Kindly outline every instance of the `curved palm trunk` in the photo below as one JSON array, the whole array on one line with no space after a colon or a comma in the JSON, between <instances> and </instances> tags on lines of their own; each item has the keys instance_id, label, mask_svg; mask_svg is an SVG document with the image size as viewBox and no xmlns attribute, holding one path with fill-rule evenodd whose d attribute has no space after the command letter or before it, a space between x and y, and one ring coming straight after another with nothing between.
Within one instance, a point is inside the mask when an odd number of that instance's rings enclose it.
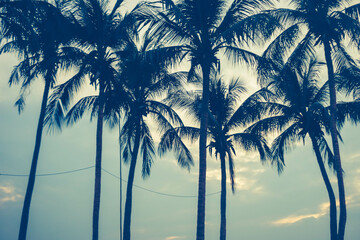
<instances>
[{"instance_id":1,"label":"curved palm trunk","mask_svg":"<svg viewBox=\"0 0 360 240\"><path fill-rule=\"evenodd\" d=\"M329 41L325 39L324 43L324 47L326 62L328 71L330 98L331 127L330 128L332 141L335 160L335 164L334 164L337 174L338 186L340 207L340 211L338 233L338 240L344 240L346 221L347 215L346 210L345 187L344 188L343 171L341 161L339 145L337 134L336 119L336 94L335 83L334 72L331 55L331 49Z\"/></svg>"},{"instance_id":2,"label":"curved palm trunk","mask_svg":"<svg viewBox=\"0 0 360 240\"><path fill-rule=\"evenodd\" d=\"M310 136L312 143L313 147L317 160L321 173L322 177L326 187L329 199L330 205L330 232L331 240L337 240L337 217L336 200L335 195L328 176L325 168L319 148L319 147L315 138L315 137L310 134Z\"/></svg>"},{"instance_id":3,"label":"curved palm trunk","mask_svg":"<svg viewBox=\"0 0 360 240\"><path fill-rule=\"evenodd\" d=\"M128 178L126 197L125 205L124 220L124 229L123 236L124 240L130 240L131 230L131 222L132 200L132 193L133 185L135 170L137 159L137 157L140 145L140 120L136 125L135 141L133 150L131 160Z\"/></svg>"},{"instance_id":4,"label":"curved palm trunk","mask_svg":"<svg viewBox=\"0 0 360 240\"><path fill-rule=\"evenodd\" d=\"M34 186L35 182L36 172L39 154L41 143L42 136L43 126L47 104L48 95L49 95L51 73L49 72L46 76L45 80L45 84L42 101L39 119L38 122L36 137L34 150L33 155L26 192L23 206L20 226L18 238L20 240L25 240L26 238L28 224L30 207Z\"/></svg>"},{"instance_id":5,"label":"curved palm trunk","mask_svg":"<svg viewBox=\"0 0 360 240\"><path fill-rule=\"evenodd\" d=\"M93 233L92 240L98 240L99 232L99 217L100 207L101 185L101 174L102 166L101 168L102 146L103 125L104 105L104 99L103 92L104 90L102 85L100 82L99 93L99 104L97 124L96 141L96 148L95 171L95 181L94 192L93 215Z\"/></svg>"},{"instance_id":6,"label":"curved palm trunk","mask_svg":"<svg viewBox=\"0 0 360 240\"><path fill-rule=\"evenodd\" d=\"M198 192L197 219L197 225L196 240L204 240L205 236L205 206L206 184L206 148L207 136L208 114L209 90L209 86L210 64L202 64L203 80L202 102L201 117L200 129L199 150L199 169Z\"/></svg>"},{"instance_id":7,"label":"curved palm trunk","mask_svg":"<svg viewBox=\"0 0 360 240\"><path fill-rule=\"evenodd\" d=\"M226 238L226 169L225 158L225 154L221 153L223 154L220 154L221 168L221 194L220 213L221 217L220 230L220 240L225 240Z\"/></svg>"}]
</instances>

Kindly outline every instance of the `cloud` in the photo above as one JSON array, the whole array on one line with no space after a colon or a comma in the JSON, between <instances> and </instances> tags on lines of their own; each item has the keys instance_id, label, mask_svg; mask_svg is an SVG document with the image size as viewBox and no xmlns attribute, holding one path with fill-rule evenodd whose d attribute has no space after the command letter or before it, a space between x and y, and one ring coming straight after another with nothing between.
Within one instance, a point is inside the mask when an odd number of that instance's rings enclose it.
<instances>
[{"instance_id":1,"label":"cloud","mask_svg":"<svg viewBox=\"0 0 360 240\"><path fill-rule=\"evenodd\" d=\"M329 204L330 203L326 202L321 204L320 203L319 210L317 213L298 215L291 215L287 217L277 220L272 222L273 225L286 225L293 224L300 221L304 219L312 218L317 219L327 214L329 208Z\"/></svg>"},{"instance_id":2,"label":"cloud","mask_svg":"<svg viewBox=\"0 0 360 240\"><path fill-rule=\"evenodd\" d=\"M184 239L187 237L183 236L170 236L164 239L167 240L173 240L180 239Z\"/></svg>"},{"instance_id":3,"label":"cloud","mask_svg":"<svg viewBox=\"0 0 360 240\"><path fill-rule=\"evenodd\" d=\"M258 185L258 179L257 175L264 173L265 169L252 169L244 167L236 169L235 170L235 189L239 191L251 191L255 193L259 193L263 192L263 186ZM221 170L219 169L211 169L207 170L207 181L221 181ZM226 179L228 186L230 183L229 174L227 170L227 179Z\"/></svg>"},{"instance_id":4,"label":"cloud","mask_svg":"<svg viewBox=\"0 0 360 240\"><path fill-rule=\"evenodd\" d=\"M275 224L273 225L278 225L291 224L295 223L304 219L310 218L314 218L316 219L326 214L327 213L319 213L315 214L311 214L305 215L294 216L294 215L286 217L287 218L280 219L271 223Z\"/></svg>"},{"instance_id":5,"label":"cloud","mask_svg":"<svg viewBox=\"0 0 360 240\"><path fill-rule=\"evenodd\" d=\"M329 210L330 204L329 202L326 202L319 205L318 212L314 213L298 215L293 214L289 216L272 222L273 225L286 225L293 224L300 221L304 219L312 218L317 219L327 214ZM349 208L360 206L360 205L359 201L356 201L353 195L346 196L347 208ZM339 201L337 201L336 206L337 204L338 212L339 210Z\"/></svg>"},{"instance_id":6,"label":"cloud","mask_svg":"<svg viewBox=\"0 0 360 240\"><path fill-rule=\"evenodd\" d=\"M23 196L22 195L17 193L15 188L13 186L5 185L0 185L0 206L7 202L15 202L23 198Z\"/></svg>"},{"instance_id":7,"label":"cloud","mask_svg":"<svg viewBox=\"0 0 360 240\"><path fill-rule=\"evenodd\" d=\"M348 158L348 160L358 160L360 157L360 153L355 153L351 154Z\"/></svg>"}]
</instances>

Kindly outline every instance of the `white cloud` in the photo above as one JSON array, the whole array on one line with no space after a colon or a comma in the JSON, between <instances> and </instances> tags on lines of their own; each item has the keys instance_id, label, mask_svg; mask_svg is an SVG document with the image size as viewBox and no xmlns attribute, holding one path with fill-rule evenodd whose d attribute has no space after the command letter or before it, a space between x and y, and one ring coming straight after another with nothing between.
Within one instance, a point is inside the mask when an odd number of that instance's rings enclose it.
<instances>
[{"instance_id":1,"label":"white cloud","mask_svg":"<svg viewBox=\"0 0 360 240\"><path fill-rule=\"evenodd\" d=\"M173 240L180 239L184 239L187 237L183 236L170 236L164 239L167 240Z\"/></svg>"},{"instance_id":2,"label":"white cloud","mask_svg":"<svg viewBox=\"0 0 360 240\"><path fill-rule=\"evenodd\" d=\"M317 213L315 213L296 215L294 214L278 220L272 222L273 225L286 225L293 224L300 221L304 219L312 218L317 219L327 214L329 207L330 203L326 202L319 205L319 209Z\"/></svg>"},{"instance_id":3,"label":"white cloud","mask_svg":"<svg viewBox=\"0 0 360 240\"><path fill-rule=\"evenodd\" d=\"M13 186L7 185L0 185L0 206L7 202L15 202L23 198L23 196L22 195L17 193L15 188Z\"/></svg>"},{"instance_id":4,"label":"white cloud","mask_svg":"<svg viewBox=\"0 0 360 240\"><path fill-rule=\"evenodd\" d=\"M305 215L301 215L295 216L297 215L292 215L282 219L277 220L273 222L272 223L272 224L277 225L291 224L295 223L304 219L310 218L314 218L316 219L320 217L325 215L327 213L320 212L322 213L310 214Z\"/></svg>"},{"instance_id":5,"label":"white cloud","mask_svg":"<svg viewBox=\"0 0 360 240\"><path fill-rule=\"evenodd\" d=\"M244 167L236 171L235 176L235 189L238 191L250 191L254 193L262 193L263 191L263 186L258 185L257 177L256 179L255 176L256 175L263 173L265 171L262 169L249 169ZM207 170L207 181L221 181L221 170L219 169L211 169ZM229 176L227 171L227 180L228 187L230 184L230 180L228 176ZM250 175L250 177L244 176L246 175Z\"/></svg>"}]
</instances>

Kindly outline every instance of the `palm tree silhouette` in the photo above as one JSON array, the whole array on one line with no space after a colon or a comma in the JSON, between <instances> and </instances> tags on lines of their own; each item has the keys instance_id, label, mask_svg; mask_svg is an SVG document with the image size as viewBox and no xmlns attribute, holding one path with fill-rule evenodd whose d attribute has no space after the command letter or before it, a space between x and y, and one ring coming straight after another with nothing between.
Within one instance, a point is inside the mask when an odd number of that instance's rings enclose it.
<instances>
[{"instance_id":1,"label":"palm tree silhouette","mask_svg":"<svg viewBox=\"0 0 360 240\"><path fill-rule=\"evenodd\" d=\"M323 157L328 160L329 166L334 167L334 156L325 138L326 132L330 132L330 120L329 107L326 105L329 97L329 84L327 82L319 88L320 74L321 68L325 64L312 59L309 61L307 67L304 65L294 69L291 57L273 76L268 86L279 99L276 101L272 101L259 103L263 109L262 114L269 115L248 128L250 132L263 133L275 132L279 134L272 143L273 161L278 167L280 173L283 169L285 152L297 143L301 141L305 142L306 136L310 138L320 171L327 190L330 204L330 232L332 240L337 239L337 218L336 199L328 176L323 161ZM337 116L339 124L349 117L353 118L358 118L358 103L350 102L343 102L338 105L338 112Z\"/></svg>"},{"instance_id":2,"label":"palm tree silhouette","mask_svg":"<svg viewBox=\"0 0 360 240\"><path fill-rule=\"evenodd\" d=\"M241 1L237 0L229 2L224 0L183 0L175 2L171 0L162 0L163 6L165 10L159 14L152 26L152 30L162 43L180 47L191 64L189 75L189 79L193 78L197 70L201 70L203 81L202 101L203 101L201 115L199 149L199 172L198 193L197 226L196 240L204 240L205 218L206 165L206 156L208 113L210 70L213 65L219 63L219 55L224 54L234 62L244 61L251 64L256 59L255 55L241 47L243 44L269 37L277 25L267 14L259 13L259 11L272 4L268 0L253 1Z\"/></svg>"},{"instance_id":3,"label":"palm tree silhouette","mask_svg":"<svg viewBox=\"0 0 360 240\"><path fill-rule=\"evenodd\" d=\"M127 93L125 103L126 114L121 133L121 143L124 147L123 154L123 158L125 162L130 162L130 166L129 170L124 215L124 230L123 234L124 240L129 240L131 235L132 191L137 160L139 153L142 155L142 177L145 178L149 176L152 163L155 152L155 148L149 125L146 121L147 117L154 119L160 131L164 128L172 124L182 124L181 120L177 114L168 106L155 100L165 92L178 87L186 78L186 74L182 72L169 73L168 68L168 63L173 57L178 55L177 48L172 47L164 48L154 47L151 40L146 35L141 44L134 41L129 41L126 47L122 51L118 51L117 54L121 60L119 64L120 73L118 77L122 80ZM192 161L179 162L181 167L190 168Z\"/></svg>"},{"instance_id":4,"label":"palm tree silhouette","mask_svg":"<svg viewBox=\"0 0 360 240\"><path fill-rule=\"evenodd\" d=\"M76 74L70 79L64 83L56 87L50 100L47 118L49 125L54 125L61 128L62 123L65 115L64 112L68 110L67 117L67 124L72 124L82 117L85 111L91 109L92 115L97 117L96 143L95 176L93 215L93 228L92 239L97 240L99 233L99 219L101 184L101 163L103 120L114 120L119 109L115 112L113 107L120 107L121 97L113 95L115 91L119 92L122 86L119 82L119 74L117 68L118 57L116 56L115 52L122 48L129 37L137 35L137 17L142 17L142 7L148 4L142 3L136 5L132 11L123 16L118 13L118 9L121 8L122 1L117 1L114 6L109 12L109 2L105 1L78 0L68 3L74 17L75 27L77 30L73 37L74 41L73 45L67 49L66 55L69 61L75 62L78 68ZM70 103L75 94L85 82L86 77L89 77L91 86L92 84L98 91L98 96L88 96L81 99L69 110Z\"/></svg>"},{"instance_id":5,"label":"palm tree silhouette","mask_svg":"<svg viewBox=\"0 0 360 240\"><path fill-rule=\"evenodd\" d=\"M342 45L342 41L345 37L356 44L360 36L359 14L360 4L355 4L350 6L348 1L342 0L321 1L303 0L294 0L290 2L294 5L295 9L288 9L282 8L271 11L271 14L284 23L290 23L292 26L288 28L285 32L283 40L279 48L274 50L277 54L286 53L285 49L293 44L298 37L302 27L305 27L305 36L302 41L307 43L303 45L303 50L300 54L307 54L312 51L312 47L321 44L324 50L328 74L330 95L331 125L331 135L335 160L335 168L337 173L340 205L340 211L338 233L339 240L343 240L345 235L346 215L346 205L345 192L338 139L336 125L336 92L334 74L334 67L333 60L338 65L343 61L348 61L348 55L345 49ZM342 53L336 57L335 52Z\"/></svg>"},{"instance_id":6,"label":"palm tree silhouette","mask_svg":"<svg viewBox=\"0 0 360 240\"><path fill-rule=\"evenodd\" d=\"M209 123L207 133L210 139L208 146L210 154L214 152L216 157L220 156L221 170L221 202L220 207L221 211L220 240L226 240L226 160L227 160L230 174L229 176L233 194L235 190L234 171L234 156L236 153L235 148L240 147L247 151L258 150L261 161L265 161L270 151L265 140L261 135L245 132L241 132L237 131L239 127L243 127L259 118L260 116L254 108L256 102L260 99L266 98L267 92L262 90L256 92L243 102L241 106L237 107L238 101L240 97L246 90L243 85L238 79L233 79L227 86L218 73L212 73L211 78L209 96L210 96L209 107ZM168 129L162 137L159 146L159 152L162 154L171 149L175 149L179 161L192 160L191 155L185 144L183 143L182 138L187 138L193 141L199 138L200 133L200 129L196 127L184 126ZM170 95L167 99L170 104L181 109L186 109L194 118L195 122L200 122L201 114L201 92L192 92L180 90Z\"/></svg>"},{"instance_id":7,"label":"palm tree silhouette","mask_svg":"<svg viewBox=\"0 0 360 240\"><path fill-rule=\"evenodd\" d=\"M1 11L1 23L4 30L2 36L4 41L1 47L1 53L12 52L16 52L22 60L14 69L9 80L9 85L21 83L21 89L20 96L16 103L19 113L23 110L28 89L35 79L39 78L43 78L45 83L42 99L40 113L38 122L34 149L26 192L23 206L18 239L26 239L30 208L33 190L34 189L36 172L40 149L46 108L50 89L54 84L56 80L56 75L59 69L70 67L66 63L62 53L64 45L70 40L69 33L71 32L70 23L63 13L62 7L59 1L55 1L54 5L44 1L29 2L17 1L10 1L0 3Z\"/></svg>"}]
</instances>

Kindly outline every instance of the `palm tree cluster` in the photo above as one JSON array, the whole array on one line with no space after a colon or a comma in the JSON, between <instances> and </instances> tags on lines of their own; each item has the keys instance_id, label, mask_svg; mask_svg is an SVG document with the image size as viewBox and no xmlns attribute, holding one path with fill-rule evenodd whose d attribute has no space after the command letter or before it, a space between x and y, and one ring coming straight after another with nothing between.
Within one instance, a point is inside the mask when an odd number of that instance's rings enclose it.
<instances>
[{"instance_id":1,"label":"palm tree cluster","mask_svg":"<svg viewBox=\"0 0 360 240\"><path fill-rule=\"evenodd\" d=\"M234 165L237 151L257 151L262 163L269 162L281 173L285 165L285 153L291 147L309 137L328 194L330 205L330 240L343 240L345 235L346 213L345 191L339 146L340 131L346 120L357 123L360 119L359 82L360 71L355 59L344 45L360 46L360 4L352 5L346 0L291 0L287 8L278 7L274 0L174 0L141 1L132 9L124 9L126 1L94 0L0 0L1 44L0 53L16 52L20 60L11 74L9 84L21 84L20 97L16 102L19 112L23 109L28 88L35 79L43 79L45 83L30 172L23 207L18 240L25 240L26 236L37 165L44 126L61 129L65 125L71 125L88 113L97 120L92 239L99 239L99 220L101 192L102 136L105 123L111 127L123 125L119 133L123 161L130 164L127 185L123 231L120 235L126 240L131 239L132 192L137 161L142 158L142 178L148 177L157 151L160 156L171 149L175 152L180 167L190 169L195 163L187 144L194 141L199 143L199 171L196 240L205 239L205 209L207 150L220 159L221 178L220 225L220 240L226 240L226 197L227 167L233 194L236 186ZM239 78L226 79L221 75L222 65L230 61L237 71L246 65L256 70L259 89L250 95ZM335 193L326 170L325 159L337 178L340 206L338 220ZM86 83L95 88L95 94L73 102L80 90ZM185 124L176 110L185 110L192 119L192 125ZM151 129L155 124L161 136L157 150ZM59 72L70 71L73 76L57 83ZM346 96L349 101L337 102L338 93ZM326 140L329 134L331 138L331 144ZM320 61L322 53L326 61Z\"/></svg>"}]
</instances>

